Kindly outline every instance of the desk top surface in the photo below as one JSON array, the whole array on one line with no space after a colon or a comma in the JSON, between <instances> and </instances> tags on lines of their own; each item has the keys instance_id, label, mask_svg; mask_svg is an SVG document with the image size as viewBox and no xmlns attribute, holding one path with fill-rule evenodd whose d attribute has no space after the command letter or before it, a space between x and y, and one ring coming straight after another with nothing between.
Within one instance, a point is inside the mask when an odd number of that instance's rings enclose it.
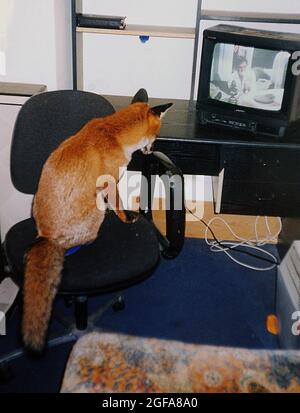
<instances>
[{"instance_id":1,"label":"desk top surface","mask_svg":"<svg viewBox=\"0 0 300 413\"><path fill-rule=\"evenodd\" d=\"M240 132L234 132L217 128L207 127L201 125L198 119L196 108L196 101L172 99L167 99L149 98L150 105L158 105L164 103L173 102L174 105L164 118L159 138L158 139L199 143L226 145L251 146L256 146L287 149L300 149L300 134L298 138L276 138L261 136L250 137ZM131 97L106 95L106 98L112 103L116 110L118 110L130 104Z\"/></svg>"}]
</instances>

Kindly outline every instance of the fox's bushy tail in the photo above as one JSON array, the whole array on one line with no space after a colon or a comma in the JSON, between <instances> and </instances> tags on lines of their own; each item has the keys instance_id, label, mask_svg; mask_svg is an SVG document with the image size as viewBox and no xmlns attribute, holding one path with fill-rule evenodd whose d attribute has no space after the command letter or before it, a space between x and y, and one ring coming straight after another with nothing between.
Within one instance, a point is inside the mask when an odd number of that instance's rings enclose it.
<instances>
[{"instance_id":1,"label":"fox's bushy tail","mask_svg":"<svg viewBox=\"0 0 300 413\"><path fill-rule=\"evenodd\" d=\"M46 336L54 298L60 282L63 265L65 249L54 242L45 238L39 237L26 255L23 312L23 318L22 329L24 345L28 349L36 352L40 352L44 349Z\"/></svg>"}]
</instances>

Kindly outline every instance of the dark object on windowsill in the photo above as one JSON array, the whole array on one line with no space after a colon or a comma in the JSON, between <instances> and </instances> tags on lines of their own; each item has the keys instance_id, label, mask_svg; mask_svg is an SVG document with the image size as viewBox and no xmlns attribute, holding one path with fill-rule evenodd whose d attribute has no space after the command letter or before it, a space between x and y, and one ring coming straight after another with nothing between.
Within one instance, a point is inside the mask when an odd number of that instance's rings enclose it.
<instances>
[{"instance_id":1,"label":"dark object on windowsill","mask_svg":"<svg viewBox=\"0 0 300 413\"><path fill-rule=\"evenodd\" d=\"M77 14L77 26L82 27L102 28L105 29L115 29L122 30L126 28L125 19L127 17L121 16L108 16L104 15L86 14Z\"/></svg>"}]
</instances>

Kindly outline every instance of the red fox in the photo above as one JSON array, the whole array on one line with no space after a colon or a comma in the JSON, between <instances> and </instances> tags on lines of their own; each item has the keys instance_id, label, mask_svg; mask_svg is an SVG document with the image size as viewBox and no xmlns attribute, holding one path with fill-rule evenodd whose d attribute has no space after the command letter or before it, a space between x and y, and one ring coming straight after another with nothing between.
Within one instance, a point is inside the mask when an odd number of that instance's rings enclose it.
<instances>
[{"instance_id":1,"label":"red fox","mask_svg":"<svg viewBox=\"0 0 300 413\"><path fill-rule=\"evenodd\" d=\"M38 233L36 241L29 250L25 258L24 300L22 329L24 345L29 349L39 352L44 349L46 336L54 298L60 283L66 249L94 241L105 216L105 211L98 209L96 203L96 181L99 176L109 174L118 182L120 167L127 166L133 153L137 150L149 151L160 130L162 116L172 105L172 103L151 108L146 102L141 102L135 97L131 105L107 117L92 119L78 132L63 142L50 155L43 167L33 205L33 213ZM115 207L115 212L122 221L129 222L120 202ZM116 186L117 199L119 199Z\"/></svg>"}]
</instances>

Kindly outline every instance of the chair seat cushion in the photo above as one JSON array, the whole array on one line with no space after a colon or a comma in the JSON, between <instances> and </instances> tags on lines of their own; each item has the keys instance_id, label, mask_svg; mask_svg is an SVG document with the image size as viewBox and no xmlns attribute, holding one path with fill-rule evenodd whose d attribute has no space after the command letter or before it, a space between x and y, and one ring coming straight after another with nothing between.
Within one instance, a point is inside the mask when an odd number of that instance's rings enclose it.
<instances>
[{"instance_id":1,"label":"chair seat cushion","mask_svg":"<svg viewBox=\"0 0 300 413\"><path fill-rule=\"evenodd\" d=\"M129 224L124 223L111 211L107 215L99 231L98 237L93 243L82 246L76 253L65 257L63 275L59 293L91 293L106 292L124 288L145 278L153 271L159 260L159 246L156 234L151 223L141 216L135 223ZM37 234L34 220L31 218L18 223L10 229L6 236L5 245L6 254L13 271L17 276L17 282L22 284L24 268L24 253L35 239Z\"/></svg>"}]
</instances>

